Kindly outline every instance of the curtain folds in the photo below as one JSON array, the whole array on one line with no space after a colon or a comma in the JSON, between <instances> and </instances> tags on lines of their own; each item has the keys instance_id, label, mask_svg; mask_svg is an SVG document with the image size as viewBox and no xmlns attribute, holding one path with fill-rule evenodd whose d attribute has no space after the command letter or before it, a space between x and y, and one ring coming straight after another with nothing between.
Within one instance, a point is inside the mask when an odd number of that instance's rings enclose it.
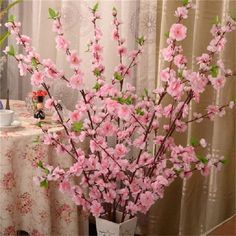
<instances>
[{"instance_id":1,"label":"curtain folds","mask_svg":"<svg viewBox=\"0 0 236 236\"><path fill-rule=\"evenodd\" d=\"M236 141L235 137L236 125L235 112L231 111L222 119L217 119L214 123L207 121L200 124L190 124L189 131L186 135L178 136L179 143L186 144L193 137L199 138L204 137L210 143L209 152L216 156L226 156L229 162L223 167L221 172L212 171L208 177L202 177L198 174L194 174L190 180L184 181L178 180L169 187L164 198L154 205L146 217L140 217L139 230L143 235L200 235L221 222L235 213L235 192L236 178L235 171L236 167L235 152ZM159 78L159 72L165 66L160 55L160 50L166 44L164 35L175 20L174 11L181 2L177 0L100 0L100 8L102 17L101 24L103 30L104 38L102 43L104 47L104 57L106 68L106 79L111 79L113 69L119 61L115 51L115 44L111 39L111 7L116 7L123 22L122 33L127 40L127 45L130 49L135 48L135 41L134 37L143 34L146 38L145 52L140 60L142 62L134 70L131 80L136 87L139 94L143 93L144 88L151 90L161 85ZM90 55L86 52L86 46L91 36L92 27L89 20L88 6L94 5L95 1L81 0L70 1L66 0L59 1L53 0L28 0L13 9L13 13L22 21L24 34L30 35L35 46L44 58L50 57L57 63L58 67L65 70L68 75L66 60L62 53L55 51L54 36L51 30L51 23L47 15L47 9L50 7L61 10L67 38L71 41L71 45L79 52L83 61L83 69L86 80L86 86L91 87L94 82L92 73L88 69ZM236 0L196 0L196 11L192 11L188 20L184 22L188 27L188 36L184 43L184 51L188 59L188 68L196 69L194 59L205 51L211 36L209 31L216 15L223 19L230 12L235 12L236 6ZM191 112L202 112L208 104L223 104L236 96L236 84L234 76L219 94L209 88L204 94L201 104L191 103ZM7 78L12 98L23 99L30 90L29 82L24 79L18 79L18 74L15 62L8 58L7 69ZM228 41L224 52L220 57L225 60L227 68L233 68L236 75L236 32L227 37ZM54 96L61 99L68 108L72 108L76 101L78 94L70 92L63 82L58 82L53 88ZM12 38L8 42L12 45Z\"/></svg>"}]
</instances>

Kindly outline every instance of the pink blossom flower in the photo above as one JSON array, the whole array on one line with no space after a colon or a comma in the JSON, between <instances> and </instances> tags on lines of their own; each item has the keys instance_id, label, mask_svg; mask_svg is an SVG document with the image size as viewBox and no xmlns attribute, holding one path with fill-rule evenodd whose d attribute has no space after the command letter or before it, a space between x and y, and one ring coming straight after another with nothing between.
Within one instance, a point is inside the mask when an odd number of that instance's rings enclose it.
<instances>
[{"instance_id":1,"label":"pink blossom flower","mask_svg":"<svg viewBox=\"0 0 236 236\"><path fill-rule=\"evenodd\" d=\"M20 72L20 76L25 76L27 74L28 68L27 64L24 63L20 61L18 65L19 71Z\"/></svg>"},{"instance_id":2,"label":"pink blossom flower","mask_svg":"<svg viewBox=\"0 0 236 236\"><path fill-rule=\"evenodd\" d=\"M115 148L115 155L120 158L125 156L126 155L128 151L126 147L122 144L117 144Z\"/></svg>"},{"instance_id":3,"label":"pink blossom flower","mask_svg":"<svg viewBox=\"0 0 236 236\"><path fill-rule=\"evenodd\" d=\"M92 214L93 214L94 217L99 217L104 210L100 203L98 201L94 200L95 201L92 201L91 209L90 209Z\"/></svg>"},{"instance_id":4,"label":"pink blossom flower","mask_svg":"<svg viewBox=\"0 0 236 236\"><path fill-rule=\"evenodd\" d=\"M177 23L178 24L173 24L170 29L170 38L171 38L177 41L181 41L186 38L187 29L183 24Z\"/></svg>"},{"instance_id":5,"label":"pink blossom flower","mask_svg":"<svg viewBox=\"0 0 236 236\"><path fill-rule=\"evenodd\" d=\"M46 59L42 61L42 64L46 67L45 70L45 75L50 78L55 79L59 77L57 76L61 75L57 72L55 64L49 59Z\"/></svg>"},{"instance_id":6,"label":"pink blossom flower","mask_svg":"<svg viewBox=\"0 0 236 236\"><path fill-rule=\"evenodd\" d=\"M186 65L187 61L186 57L184 55L180 54L179 54L175 56L174 59L174 63L178 68L182 68Z\"/></svg>"},{"instance_id":7,"label":"pink blossom flower","mask_svg":"<svg viewBox=\"0 0 236 236\"><path fill-rule=\"evenodd\" d=\"M133 50L128 53L129 58L133 59L136 58L139 52L138 50Z\"/></svg>"},{"instance_id":8,"label":"pink blossom flower","mask_svg":"<svg viewBox=\"0 0 236 236\"><path fill-rule=\"evenodd\" d=\"M205 54L203 54L199 57L196 58L197 62L197 64L199 64L201 70L208 70L209 68L209 64L211 60L211 58L209 54L203 53Z\"/></svg>"},{"instance_id":9,"label":"pink blossom flower","mask_svg":"<svg viewBox=\"0 0 236 236\"><path fill-rule=\"evenodd\" d=\"M73 111L70 115L70 118L71 122L75 122L81 120L82 116L81 118L81 113L78 111L77 110Z\"/></svg>"},{"instance_id":10,"label":"pink blossom flower","mask_svg":"<svg viewBox=\"0 0 236 236\"><path fill-rule=\"evenodd\" d=\"M223 87L224 87L226 80L227 79L223 76L219 76L215 78L216 77L209 76L209 79L214 88L214 89L218 90L222 88Z\"/></svg>"},{"instance_id":11,"label":"pink blossom flower","mask_svg":"<svg viewBox=\"0 0 236 236\"><path fill-rule=\"evenodd\" d=\"M116 41L119 40L119 33L115 28L112 33L112 39Z\"/></svg>"},{"instance_id":12,"label":"pink blossom flower","mask_svg":"<svg viewBox=\"0 0 236 236\"><path fill-rule=\"evenodd\" d=\"M44 81L44 74L42 72L36 71L35 71L31 77L31 83L32 85L37 87L41 85Z\"/></svg>"},{"instance_id":13,"label":"pink blossom flower","mask_svg":"<svg viewBox=\"0 0 236 236\"><path fill-rule=\"evenodd\" d=\"M173 60L174 52L173 48L170 46L167 47L163 49L162 49L161 53L162 51L162 55L164 60L169 62Z\"/></svg>"},{"instance_id":14,"label":"pink blossom flower","mask_svg":"<svg viewBox=\"0 0 236 236\"><path fill-rule=\"evenodd\" d=\"M92 49L93 53L101 53L103 51L103 47L99 44L93 44Z\"/></svg>"},{"instance_id":15,"label":"pink blossom flower","mask_svg":"<svg viewBox=\"0 0 236 236\"><path fill-rule=\"evenodd\" d=\"M188 18L188 12L187 8L183 6L184 7L178 7L176 11L175 12L175 16L179 18L186 19Z\"/></svg>"},{"instance_id":16,"label":"pink blossom flower","mask_svg":"<svg viewBox=\"0 0 236 236\"><path fill-rule=\"evenodd\" d=\"M126 210L132 214L133 215L134 215L138 212L138 208L137 205L130 201L129 201L127 205Z\"/></svg>"},{"instance_id":17,"label":"pink blossom flower","mask_svg":"<svg viewBox=\"0 0 236 236\"><path fill-rule=\"evenodd\" d=\"M102 33L101 29L97 28L95 30L95 40L100 40L103 34Z\"/></svg>"},{"instance_id":18,"label":"pink blossom flower","mask_svg":"<svg viewBox=\"0 0 236 236\"><path fill-rule=\"evenodd\" d=\"M221 36L219 36L215 38L211 40L211 41L208 47L207 48L208 51L213 52L218 52L218 53L222 51L224 48L226 41L227 40L223 37L224 38L218 38Z\"/></svg>"},{"instance_id":19,"label":"pink blossom flower","mask_svg":"<svg viewBox=\"0 0 236 236\"><path fill-rule=\"evenodd\" d=\"M72 51L67 57L67 60L70 64L71 68L76 68L74 69L78 68L81 62L80 58L78 56L76 51Z\"/></svg>"},{"instance_id":20,"label":"pink blossom flower","mask_svg":"<svg viewBox=\"0 0 236 236\"><path fill-rule=\"evenodd\" d=\"M101 129L102 130L102 134L105 136L111 136L113 135L115 131L115 127L113 126L111 122L107 121L108 122L104 122Z\"/></svg>"},{"instance_id":21,"label":"pink blossom flower","mask_svg":"<svg viewBox=\"0 0 236 236\"><path fill-rule=\"evenodd\" d=\"M169 83L167 90L167 91L173 98L177 99L177 100L181 98L183 91L184 86L183 85L180 80L176 79L172 79Z\"/></svg>"},{"instance_id":22,"label":"pink blossom flower","mask_svg":"<svg viewBox=\"0 0 236 236\"><path fill-rule=\"evenodd\" d=\"M49 145L53 144L53 136L50 134L45 134L43 138L43 142L45 145Z\"/></svg>"},{"instance_id":23,"label":"pink blossom flower","mask_svg":"<svg viewBox=\"0 0 236 236\"><path fill-rule=\"evenodd\" d=\"M56 48L58 49L67 50L69 46L69 42L63 37L65 36L58 35L55 40L56 42Z\"/></svg>"},{"instance_id":24,"label":"pink blossom flower","mask_svg":"<svg viewBox=\"0 0 236 236\"><path fill-rule=\"evenodd\" d=\"M173 110L173 108L172 104L168 104L170 105L165 106L163 110L163 114L166 118L170 117L171 114Z\"/></svg>"},{"instance_id":25,"label":"pink blossom flower","mask_svg":"<svg viewBox=\"0 0 236 236\"><path fill-rule=\"evenodd\" d=\"M55 101L51 98L50 98L46 100L44 105L46 109L49 109L53 108L54 102Z\"/></svg>"},{"instance_id":26,"label":"pink blossom flower","mask_svg":"<svg viewBox=\"0 0 236 236\"><path fill-rule=\"evenodd\" d=\"M154 200L153 193L149 191L144 192L146 193L141 193L140 196L140 200L141 204L147 208L148 210L150 207L154 202Z\"/></svg>"},{"instance_id":27,"label":"pink blossom flower","mask_svg":"<svg viewBox=\"0 0 236 236\"><path fill-rule=\"evenodd\" d=\"M118 54L121 55L126 55L127 51L127 48L122 45L118 47Z\"/></svg>"},{"instance_id":28,"label":"pink blossom flower","mask_svg":"<svg viewBox=\"0 0 236 236\"><path fill-rule=\"evenodd\" d=\"M186 131L187 127L186 123L179 120L176 120L175 125L176 123L176 131L182 133Z\"/></svg>"},{"instance_id":29,"label":"pink blossom flower","mask_svg":"<svg viewBox=\"0 0 236 236\"><path fill-rule=\"evenodd\" d=\"M81 89L83 85L83 77L81 73L76 73L78 74L74 74L69 80L69 86L74 89Z\"/></svg>"},{"instance_id":30,"label":"pink blossom flower","mask_svg":"<svg viewBox=\"0 0 236 236\"><path fill-rule=\"evenodd\" d=\"M127 68L125 65L121 64L120 63L117 67L116 65L115 71L120 73L121 74L125 73L125 72Z\"/></svg>"},{"instance_id":31,"label":"pink blossom flower","mask_svg":"<svg viewBox=\"0 0 236 236\"><path fill-rule=\"evenodd\" d=\"M16 37L17 44L28 44L32 41L31 40L28 36L24 35L19 36L21 37Z\"/></svg>"},{"instance_id":32,"label":"pink blossom flower","mask_svg":"<svg viewBox=\"0 0 236 236\"><path fill-rule=\"evenodd\" d=\"M64 193L70 193L71 189L71 187L70 183L66 180L62 181L59 185L59 190Z\"/></svg>"},{"instance_id":33,"label":"pink blossom flower","mask_svg":"<svg viewBox=\"0 0 236 236\"><path fill-rule=\"evenodd\" d=\"M206 86L208 81L206 78L207 77L201 76L199 73L193 72L191 73L189 73L186 77L188 81L189 79L191 86L191 87L195 94L198 95L203 92L204 92Z\"/></svg>"},{"instance_id":34,"label":"pink blossom flower","mask_svg":"<svg viewBox=\"0 0 236 236\"><path fill-rule=\"evenodd\" d=\"M123 120L123 119L125 120L129 120L131 116L131 111L128 105L120 105L118 109L118 110L117 114L119 118Z\"/></svg>"},{"instance_id":35,"label":"pink blossom flower","mask_svg":"<svg viewBox=\"0 0 236 236\"><path fill-rule=\"evenodd\" d=\"M165 68L167 69L163 69L160 73L161 80L165 82L169 81L170 77L170 75L169 68Z\"/></svg>"},{"instance_id":36,"label":"pink blossom flower","mask_svg":"<svg viewBox=\"0 0 236 236\"><path fill-rule=\"evenodd\" d=\"M144 149L145 145L144 140L144 135L140 135L139 137L134 140L133 145L141 149Z\"/></svg>"},{"instance_id":37,"label":"pink blossom flower","mask_svg":"<svg viewBox=\"0 0 236 236\"><path fill-rule=\"evenodd\" d=\"M213 120L215 116L219 111L218 107L214 105L210 105L207 107L208 117L212 120Z\"/></svg>"}]
</instances>

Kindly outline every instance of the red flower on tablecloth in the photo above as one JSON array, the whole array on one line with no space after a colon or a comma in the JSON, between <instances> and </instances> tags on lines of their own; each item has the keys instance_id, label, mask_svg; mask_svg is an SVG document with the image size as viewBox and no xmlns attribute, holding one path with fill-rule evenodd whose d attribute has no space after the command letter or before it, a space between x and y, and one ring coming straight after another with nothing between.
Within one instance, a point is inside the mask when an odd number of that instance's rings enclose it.
<instances>
[{"instance_id":1,"label":"red flower on tablecloth","mask_svg":"<svg viewBox=\"0 0 236 236\"><path fill-rule=\"evenodd\" d=\"M63 204L59 205L56 209L56 216L62 220L63 220L67 223L70 223L72 221L71 216L72 211L73 211L71 207L67 204Z\"/></svg>"},{"instance_id":2,"label":"red flower on tablecloth","mask_svg":"<svg viewBox=\"0 0 236 236\"><path fill-rule=\"evenodd\" d=\"M12 204L8 204L5 209L10 215L13 215L14 214L15 206Z\"/></svg>"},{"instance_id":3,"label":"red flower on tablecloth","mask_svg":"<svg viewBox=\"0 0 236 236\"><path fill-rule=\"evenodd\" d=\"M33 204L31 196L29 193L26 192L22 194L17 196L18 200L17 201L17 207L18 211L22 214L26 214L30 212L31 212L32 208L31 210Z\"/></svg>"},{"instance_id":4,"label":"red flower on tablecloth","mask_svg":"<svg viewBox=\"0 0 236 236\"><path fill-rule=\"evenodd\" d=\"M5 190L11 190L14 186L15 188L16 182L15 184L14 174L11 172L9 172L5 174L2 181L2 184Z\"/></svg>"},{"instance_id":5,"label":"red flower on tablecloth","mask_svg":"<svg viewBox=\"0 0 236 236\"><path fill-rule=\"evenodd\" d=\"M47 211L43 210L44 211L39 212L40 220L41 223L43 223L48 220L48 215Z\"/></svg>"},{"instance_id":6,"label":"red flower on tablecloth","mask_svg":"<svg viewBox=\"0 0 236 236\"><path fill-rule=\"evenodd\" d=\"M8 226L8 227L4 229L3 234L3 236L9 236L16 235L16 231L14 226L12 225L10 226Z\"/></svg>"},{"instance_id":7,"label":"red flower on tablecloth","mask_svg":"<svg viewBox=\"0 0 236 236\"><path fill-rule=\"evenodd\" d=\"M33 229L30 234L32 236L44 236L44 234L41 234L38 230L34 229Z\"/></svg>"},{"instance_id":8,"label":"red flower on tablecloth","mask_svg":"<svg viewBox=\"0 0 236 236\"><path fill-rule=\"evenodd\" d=\"M40 161L44 161L46 155L45 150L45 146L38 144L33 144L34 140L35 142L37 142L37 139L39 139L36 135L35 138L36 139L32 140L32 145L26 145L25 153L20 156L25 160L29 161L32 167L37 168L38 168L37 163Z\"/></svg>"},{"instance_id":9,"label":"red flower on tablecloth","mask_svg":"<svg viewBox=\"0 0 236 236\"><path fill-rule=\"evenodd\" d=\"M14 150L15 151L17 150L8 149L10 150L7 150L4 156L5 157L10 161L12 158L14 154ZM8 133L7 131L6 133ZM6 135L7 137L7 134Z\"/></svg>"}]
</instances>

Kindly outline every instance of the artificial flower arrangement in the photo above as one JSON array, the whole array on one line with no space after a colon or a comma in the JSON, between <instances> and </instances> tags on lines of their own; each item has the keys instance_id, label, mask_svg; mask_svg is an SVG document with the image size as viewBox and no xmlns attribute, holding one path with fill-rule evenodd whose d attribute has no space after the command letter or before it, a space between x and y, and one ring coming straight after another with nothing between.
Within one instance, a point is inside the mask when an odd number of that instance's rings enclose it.
<instances>
[{"instance_id":1,"label":"artificial flower arrangement","mask_svg":"<svg viewBox=\"0 0 236 236\"><path fill-rule=\"evenodd\" d=\"M44 90L40 90L42 89L38 90L32 91L31 95L33 99L36 99L38 97L45 97L47 94L48 93Z\"/></svg>"},{"instance_id":2,"label":"artificial flower arrangement","mask_svg":"<svg viewBox=\"0 0 236 236\"><path fill-rule=\"evenodd\" d=\"M43 120L44 118L45 120L44 105L44 100L48 93L44 90L40 89L39 90L35 90L30 93L29 94L27 99L26 97L26 104L29 110L33 112L34 114L34 118Z\"/></svg>"},{"instance_id":3,"label":"artificial flower arrangement","mask_svg":"<svg viewBox=\"0 0 236 236\"><path fill-rule=\"evenodd\" d=\"M137 37L137 49L130 51L125 47L125 40L121 36L120 29L121 23L117 16L117 10L112 8L113 24L112 38L116 44L119 63L115 68L112 79L104 78L105 67L102 56L103 48L101 44L102 32L98 24L100 17L97 3L91 10L94 35L87 47L92 56L92 69L95 79L94 88L85 88L84 84L85 80L81 67L81 60L76 51L70 48L70 43L64 36L60 13L50 8L48 13L53 21L53 30L56 35L56 48L64 52L69 65L73 72L72 76L65 75L50 59L42 60L40 56L31 45L29 37L20 33L21 24L12 17L6 25L11 33L16 38L17 44L22 45L25 50L25 54L17 54L12 46L6 48L5 52L17 60L21 77L31 73L31 85L45 89L49 97L44 104L46 108L55 110L58 114L54 118L64 127L66 140L62 134L48 132L47 128L41 127L44 133L43 143L54 147L59 155L65 153L75 161L68 170L60 166L51 166L40 162L39 167L43 170L44 174L38 178L41 186L48 186L49 181L59 181L59 190L70 196L77 206L81 206L84 212L88 212L97 217L106 217L111 221L116 222L116 210L122 213L121 222L134 217L140 212L145 214L158 199L163 198L164 191L177 177L188 178L196 171L200 171L203 175L207 175L212 167L220 168L225 161L223 157L215 159L209 154L204 156L197 153L208 146L204 139L194 141L185 146L180 145L172 134L186 132L190 123L209 119L213 121L216 116L223 116L227 108L232 109L235 105L235 99L226 104L218 105L207 105L205 114L195 113L189 119L189 106L191 102L199 103L201 95L208 86L219 91L232 74L217 57L223 51L226 41L226 34L236 29L236 20L229 16L223 24L219 20L212 26L211 33L213 38L207 47L207 52L196 58L196 63L200 66L196 72L187 68L187 60L183 53L183 49L180 43L186 38L187 28L182 22L188 18L189 11L194 7L190 0L183 0L183 5L177 8L175 15L177 19L166 36L167 47L162 50L162 55L168 66L159 73L163 86L150 92L146 90L144 96L138 96L129 81L132 70L137 64L145 43L145 37ZM57 105L58 101L54 99L50 91L51 83L62 80L72 89L78 90L80 97L74 109L70 114L69 119L64 120L59 111ZM82 150L77 144L85 142L89 140L89 151ZM167 105L162 104L166 97L172 98L172 102ZM75 177L79 179L79 183L72 182Z\"/></svg>"}]
</instances>

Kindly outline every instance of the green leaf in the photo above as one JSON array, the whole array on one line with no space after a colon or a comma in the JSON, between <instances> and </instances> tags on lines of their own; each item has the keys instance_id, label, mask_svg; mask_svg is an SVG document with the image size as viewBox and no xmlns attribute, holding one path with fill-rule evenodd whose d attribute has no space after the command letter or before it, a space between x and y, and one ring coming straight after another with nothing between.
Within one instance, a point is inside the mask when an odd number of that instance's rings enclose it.
<instances>
[{"instance_id":1,"label":"green leaf","mask_svg":"<svg viewBox=\"0 0 236 236\"><path fill-rule=\"evenodd\" d=\"M6 53L11 56L15 56L15 50L13 46L11 46L13 45L9 46L9 51Z\"/></svg>"},{"instance_id":2,"label":"green leaf","mask_svg":"<svg viewBox=\"0 0 236 236\"><path fill-rule=\"evenodd\" d=\"M182 4L185 6L188 5L189 1L190 0L182 0Z\"/></svg>"},{"instance_id":3,"label":"green leaf","mask_svg":"<svg viewBox=\"0 0 236 236\"><path fill-rule=\"evenodd\" d=\"M39 143L40 139L40 136L37 136L33 141L33 143Z\"/></svg>"},{"instance_id":4,"label":"green leaf","mask_svg":"<svg viewBox=\"0 0 236 236\"><path fill-rule=\"evenodd\" d=\"M38 63L38 61L34 58L32 58L31 61L31 63L33 67L37 67Z\"/></svg>"},{"instance_id":5,"label":"green leaf","mask_svg":"<svg viewBox=\"0 0 236 236\"><path fill-rule=\"evenodd\" d=\"M96 77L101 76L101 71L97 68L95 68L93 72Z\"/></svg>"},{"instance_id":6,"label":"green leaf","mask_svg":"<svg viewBox=\"0 0 236 236\"><path fill-rule=\"evenodd\" d=\"M38 167L42 169L43 169L46 174L49 174L51 172L46 168L44 167L42 161L39 161L37 164Z\"/></svg>"},{"instance_id":7,"label":"green leaf","mask_svg":"<svg viewBox=\"0 0 236 236\"><path fill-rule=\"evenodd\" d=\"M197 157L203 164L207 164L209 160L204 156L200 155L197 155Z\"/></svg>"},{"instance_id":8,"label":"green leaf","mask_svg":"<svg viewBox=\"0 0 236 236\"><path fill-rule=\"evenodd\" d=\"M97 91L101 88L101 84L100 84L97 82L93 88L94 89Z\"/></svg>"},{"instance_id":9,"label":"green leaf","mask_svg":"<svg viewBox=\"0 0 236 236\"><path fill-rule=\"evenodd\" d=\"M144 113L141 108L137 108L136 110L136 114L143 116L144 114Z\"/></svg>"},{"instance_id":10,"label":"green leaf","mask_svg":"<svg viewBox=\"0 0 236 236\"><path fill-rule=\"evenodd\" d=\"M7 30L6 32L5 32L1 35L0 36L0 48L4 42L10 34Z\"/></svg>"},{"instance_id":11,"label":"green leaf","mask_svg":"<svg viewBox=\"0 0 236 236\"><path fill-rule=\"evenodd\" d=\"M44 122L40 121L35 124L35 125L41 128L43 123Z\"/></svg>"},{"instance_id":12,"label":"green leaf","mask_svg":"<svg viewBox=\"0 0 236 236\"><path fill-rule=\"evenodd\" d=\"M233 101L236 105L236 97Z\"/></svg>"},{"instance_id":13,"label":"green leaf","mask_svg":"<svg viewBox=\"0 0 236 236\"><path fill-rule=\"evenodd\" d=\"M136 42L141 46L143 46L145 41L144 36L142 36L138 38L137 37Z\"/></svg>"},{"instance_id":14,"label":"green leaf","mask_svg":"<svg viewBox=\"0 0 236 236\"><path fill-rule=\"evenodd\" d=\"M0 18L4 16L13 6L21 2L23 0L17 0L11 3L9 3L7 7L1 11L0 12Z\"/></svg>"},{"instance_id":15,"label":"green leaf","mask_svg":"<svg viewBox=\"0 0 236 236\"><path fill-rule=\"evenodd\" d=\"M119 81L123 80L123 78L121 74L117 72L114 73L114 78Z\"/></svg>"},{"instance_id":16,"label":"green leaf","mask_svg":"<svg viewBox=\"0 0 236 236\"><path fill-rule=\"evenodd\" d=\"M42 161L39 161L37 164L38 167L40 168L44 168L43 165Z\"/></svg>"},{"instance_id":17,"label":"green leaf","mask_svg":"<svg viewBox=\"0 0 236 236\"><path fill-rule=\"evenodd\" d=\"M51 8L49 8L48 11L49 15L49 19L54 19L54 20L59 16L59 12L58 12Z\"/></svg>"},{"instance_id":18,"label":"green leaf","mask_svg":"<svg viewBox=\"0 0 236 236\"><path fill-rule=\"evenodd\" d=\"M83 126L83 122L81 121L76 121L78 122L74 122L72 125L72 130L76 132L80 132L82 130Z\"/></svg>"},{"instance_id":19,"label":"green leaf","mask_svg":"<svg viewBox=\"0 0 236 236\"><path fill-rule=\"evenodd\" d=\"M220 160L220 162L223 164L225 164L229 161L226 159L222 159L224 160Z\"/></svg>"},{"instance_id":20,"label":"green leaf","mask_svg":"<svg viewBox=\"0 0 236 236\"><path fill-rule=\"evenodd\" d=\"M148 97L148 92L147 88L144 88L144 92L146 97Z\"/></svg>"},{"instance_id":21,"label":"green leaf","mask_svg":"<svg viewBox=\"0 0 236 236\"><path fill-rule=\"evenodd\" d=\"M184 170L178 169L174 169L175 173L178 175Z\"/></svg>"},{"instance_id":22,"label":"green leaf","mask_svg":"<svg viewBox=\"0 0 236 236\"><path fill-rule=\"evenodd\" d=\"M214 24L219 24L220 22L219 16L217 15L214 20Z\"/></svg>"},{"instance_id":23,"label":"green leaf","mask_svg":"<svg viewBox=\"0 0 236 236\"><path fill-rule=\"evenodd\" d=\"M8 18L8 22L13 22L11 23L15 22L16 18L14 15L10 15Z\"/></svg>"},{"instance_id":24,"label":"green leaf","mask_svg":"<svg viewBox=\"0 0 236 236\"><path fill-rule=\"evenodd\" d=\"M212 77L217 77L218 76L219 68L217 65L213 65L210 70L210 73Z\"/></svg>"},{"instance_id":25,"label":"green leaf","mask_svg":"<svg viewBox=\"0 0 236 236\"><path fill-rule=\"evenodd\" d=\"M125 104L130 105L134 102L133 101L131 97L126 98L120 97L119 97L114 100L116 100L121 104Z\"/></svg>"},{"instance_id":26,"label":"green leaf","mask_svg":"<svg viewBox=\"0 0 236 236\"><path fill-rule=\"evenodd\" d=\"M167 32L164 34L166 38L169 38L169 32Z\"/></svg>"},{"instance_id":27,"label":"green leaf","mask_svg":"<svg viewBox=\"0 0 236 236\"><path fill-rule=\"evenodd\" d=\"M199 140L195 139L197 138L192 137L190 141L190 145L193 146L198 146L199 144Z\"/></svg>"},{"instance_id":28,"label":"green leaf","mask_svg":"<svg viewBox=\"0 0 236 236\"><path fill-rule=\"evenodd\" d=\"M48 184L49 186L48 181L49 180L44 179L46 180L44 180L40 183L40 187L43 187L48 188Z\"/></svg>"},{"instance_id":29,"label":"green leaf","mask_svg":"<svg viewBox=\"0 0 236 236\"><path fill-rule=\"evenodd\" d=\"M98 10L99 4L98 2L93 6L92 11L95 12Z\"/></svg>"},{"instance_id":30,"label":"green leaf","mask_svg":"<svg viewBox=\"0 0 236 236\"><path fill-rule=\"evenodd\" d=\"M183 70L179 70L178 73L178 79L179 77L182 81L183 77Z\"/></svg>"}]
</instances>

